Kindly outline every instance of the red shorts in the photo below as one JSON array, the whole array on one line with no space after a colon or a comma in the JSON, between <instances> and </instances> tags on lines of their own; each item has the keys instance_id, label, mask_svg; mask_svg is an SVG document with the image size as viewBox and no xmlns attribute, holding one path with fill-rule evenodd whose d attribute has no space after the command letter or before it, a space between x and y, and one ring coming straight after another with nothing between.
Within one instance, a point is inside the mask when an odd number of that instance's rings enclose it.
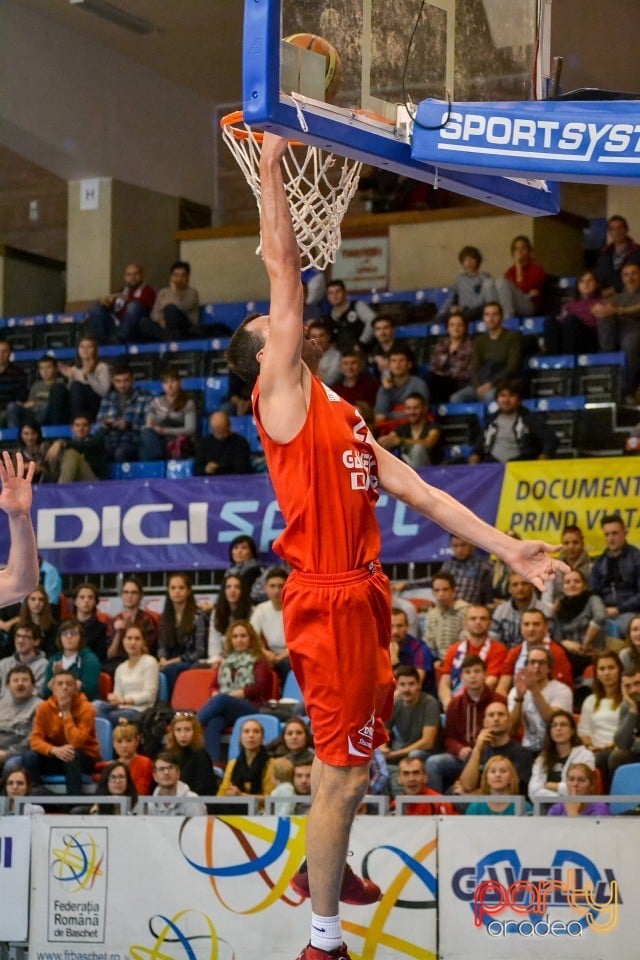
<instances>
[{"instance_id":1,"label":"red shorts","mask_svg":"<svg viewBox=\"0 0 640 960\"><path fill-rule=\"evenodd\" d=\"M384 724L391 716L395 684L390 661L390 595L388 579L377 562L349 573L325 575L294 572L288 577L283 594L283 610L285 635L292 668L301 688L313 731L316 754L322 762L341 767L368 763L375 748L389 739Z\"/></svg>"}]
</instances>

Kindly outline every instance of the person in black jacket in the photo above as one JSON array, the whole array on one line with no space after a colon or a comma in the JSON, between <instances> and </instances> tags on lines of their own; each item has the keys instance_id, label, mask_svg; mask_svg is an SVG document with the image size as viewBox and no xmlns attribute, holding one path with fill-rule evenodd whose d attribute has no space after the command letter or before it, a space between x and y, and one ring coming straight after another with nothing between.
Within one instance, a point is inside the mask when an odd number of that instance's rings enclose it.
<instances>
[{"instance_id":1,"label":"person in black jacket","mask_svg":"<svg viewBox=\"0 0 640 960\"><path fill-rule=\"evenodd\" d=\"M168 734L168 749L176 754L180 771L180 780L187 784L197 795L208 796L216 794L221 781L213 770L212 760L204 747L204 735L202 726L193 711L177 711L171 721Z\"/></svg>"},{"instance_id":2,"label":"person in black jacket","mask_svg":"<svg viewBox=\"0 0 640 960\"><path fill-rule=\"evenodd\" d=\"M196 459L195 471L196 475L248 474L253 472L251 461L249 444L246 439L238 434L232 432L230 418L228 414L222 411L217 411L211 414L209 421L211 435L202 439L199 453Z\"/></svg>"},{"instance_id":3,"label":"person in black jacket","mask_svg":"<svg viewBox=\"0 0 640 960\"><path fill-rule=\"evenodd\" d=\"M533 413L521 404L521 390L517 381L506 381L499 386L496 398L499 409L490 417L485 430L476 448L469 458L470 463L544 459L552 458L557 447L557 438L553 430L547 427L539 414Z\"/></svg>"}]
</instances>

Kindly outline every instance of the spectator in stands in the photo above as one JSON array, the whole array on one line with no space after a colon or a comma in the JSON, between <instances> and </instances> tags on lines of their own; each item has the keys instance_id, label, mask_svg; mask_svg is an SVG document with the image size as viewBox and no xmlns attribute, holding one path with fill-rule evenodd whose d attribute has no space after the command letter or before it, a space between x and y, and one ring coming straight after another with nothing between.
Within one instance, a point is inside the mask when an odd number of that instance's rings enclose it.
<instances>
[{"instance_id":1,"label":"spectator in stands","mask_svg":"<svg viewBox=\"0 0 640 960\"><path fill-rule=\"evenodd\" d=\"M273 769L275 761L269 757L264 746L264 731L262 725L256 720L251 719L243 723L240 734L240 751L237 758L230 760L226 767L223 781L218 792L219 796L270 795L275 785Z\"/></svg>"},{"instance_id":2,"label":"spectator in stands","mask_svg":"<svg viewBox=\"0 0 640 960\"><path fill-rule=\"evenodd\" d=\"M107 626L106 619L101 619L98 615L99 591L93 583L87 581L80 584L73 590L73 598L74 616L83 628L85 644L98 658L101 662L106 658L107 646Z\"/></svg>"},{"instance_id":3,"label":"spectator in stands","mask_svg":"<svg viewBox=\"0 0 640 960\"><path fill-rule=\"evenodd\" d=\"M34 781L39 782L42 775L64 775L67 795L80 795L82 788L82 774L91 774L100 754L95 729L95 713L85 694L78 691L76 676L69 671L61 670L52 679L50 697L39 705L35 713L29 748L22 756L22 763Z\"/></svg>"},{"instance_id":4,"label":"spectator in stands","mask_svg":"<svg viewBox=\"0 0 640 960\"><path fill-rule=\"evenodd\" d=\"M433 788L442 793L457 780L470 756L477 737L484 724L484 714L489 704L498 701L505 703L505 698L493 690L487 683L487 667L485 661L474 654L467 654L461 664L462 688L453 698L449 698L446 710L445 735L445 752L431 756L427 761L427 772Z\"/></svg>"},{"instance_id":5,"label":"spectator in stands","mask_svg":"<svg viewBox=\"0 0 640 960\"><path fill-rule=\"evenodd\" d=\"M451 313L461 311L468 320L477 320L483 315L483 310L489 302L498 300L498 290L494 278L488 273L481 271L482 256L479 250L474 246L466 245L459 251L458 260L462 267L462 271L451 285L448 293L437 315L438 321L446 321Z\"/></svg>"},{"instance_id":6,"label":"spectator in stands","mask_svg":"<svg viewBox=\"0 0 640 960\"><path fill-rule=\"evenodd\" d=\"M229 371L229 387L227 396L220 409L230 415L228 416L240 416L250 414L252 410L251 395L253 385L243 380L236 374L232 371ZM254 318L260 315L254 314Z\"/></svg>"},{"instance_id":7,"label":"spectator in stands","mask_svg":"<svg viewBox=\"0 0 640 960\"><path fill-rule=\"evenodd\" d=\"M108 763L100 772L94 795L98 797L112 796L117 797L128 797L130 801L130 813L135 813L138 800L138 791L132 778L129 766L119 760ZM89 814L108 815L117 815L121 813L121 808L117 805L112 806L102 803L94 803L89 810Z\"/></svg>"},{"instance_id":8,"label":"spectator in stands","mask_svg":"<svg viewBox=\"0 0 640 960\"><path fill-rule=\"evenodd\" d=\"M622 664L617 654L612 651L603 651L594 658L595 675L593 681L593 692L584 700L578 724L578 732L584 745L595 754L597 767L601 772L604 787L608 792L609 780L608 771L609 759L614 747L614 737L619 722L622 699Z\"/></svg>"},{"instance_id":9,"label":"spectator in stands","mask_svg":"<svg viewBox=\"0 0 640 960\"><path fill-rule=\"evenodd\" d=\"M41 634L39 628L34 624L18 625L14 633L14 654L0 659L0 689L5 693L7 686L9 674L16 666L28 667L32 674L36 693L41 697L44 689L44 681L47 668L47 657L39 648Z\"/></svg>"},{"instance_id":10,"label":"spectator in stands","mask_svg":"<svg viewBox=\"0 0 640 960\"><path fill-rule=\"evenodd\" d=\"M542 645L530 648L525 666L515 674L514 684L508 696L512 734L518 735L522 734L522 745L536 754L542 749L547 725L556 710L572 711L573 705L573 692L570 687L551 677L552 655Z\"/></svg>"},{"instance_id":11,"label":"spectator in stands","mask_svg":"<svg viewBox=\"0 0 640 960\"><path fill-rule=\"evenodd\" d=\"M317 374L326 385L331 386L339 382L341 375L341 353L335 344L330 326L322 322L312 322L307 326L308 338L315 341L318 346L323 352L318 365Z\"/></svg>"},{"instance_id":12,"label":"spectator in stands","mask_svg":"<svg viewBox=\"0 0 640 960\"><path fill-rule=\"evenodd\" d=\"M59 616L60 610L60 603L62 592L62 578L60 573L56 567L48 561L46 561L42 555L38 555L39 575L39 582L44 588L51 605L52 609L56 616Z\"/></svg>"},{"instance_id":13,"label":"spectator in stands","mask_svg":"<svg viewBox=\"0 0 640 960\"><path fill-rule=\"evenodd\" d=\"M474 355L472 379L471 386L462 388L451 395L451 402L491 401L495 396L497 384L518 376L522 360L522 337L519 331L505 329L503 325L504 311L498 302L491 301L484 306L482 318L487 331L476 335L473 341Z\"/></svg>"},{"instance_id":14,"label":"spectator in stands","mask_svg":"<svg viewBox=\"0 0 640 960\"><path fill-rule=\"evenodd\" d=\"M362 300L349 300L344 281L335 278L328 283L326 296L331 307L330 318L334 331L336 345L339 351L349 349L358 344L364 347L369 346L373 340L373 322L376 316L375 311Z\"/></svg>"},{"instance_id":15,"label":"spectator in stands","mask_svg":"<svg viewBox=\"0 0 640 960\"><path fill-rule=\"evenodd\" d=\"M36 691L34 675L29 666L17 663L9 671L3 681L3 690L0 699L0 767L4 777L13 769L21 764L21 756L28 747L35 713L42 701Z\"/></svg>"},{"instance_id":16,"label":"spectator in stands","mask_svg":"<svg viewBox=\"0 0 640 960\"><path fill-rule=\"evenodd\" d=\"M567 793L571 796L580 796L593 795L598 792L597 776L595 771L589 764L573 762L570 766L566 774ZM588 803L577 801L566 801L553 805L547 812L546 816L609 816L611 812L609 806L606 802L596 801Z\"/></svg>"},{"instance_id":17,"label":"spectator in stands","mask_svg":"<svg viewBox=\"0 0 640 960\"><path fill-rule=\"evenodd\" d=\"M53 457L50 453L51 444L44 440L40 424L33 419L24 423L20 431L18 448L22 454L25 464L34 464L35 468L33 483L43 483L52 480Z\"/></svg>"},{"instance_id":18,"label":"spectator in stands","mask_svg":"<svg viewBox=\"0 0 640 960\"><path fill-rule=\"evenodd\" d=\"M21 797L31 795L32 791L32 783L28 773L23 767L17 766L12 769L7 775L2 786L2 791L9 799L9 812L17 812L15 801L17 797ZM27 803L21 807L21 815L28 816L41 815L45 813L44 807L37 804Z\"/></svg>"},{"instance_id":19,"label":"spectator in stands","mask_svg":"<svg viewBox=\"0 0 640 960\"><path fill-rule=\"evenodd\" d=\"M169 286L159 289L150 314L141 317L139 323L141 340L155 342L178 341L191 339L199 335L199 298L197 290L189 286L191 268L189 263L184 261L175 261L171 266L170 271Z\"/></svg>"},{"instance_id":20,"label":"spectator in stands","mask_svg":"<svg viewBox=\"0 0 640 960\"><path fill-rule=\"evenodd\" d=\"M108 394L111 384L111 377L108 364L99 358L98 342L95 338L83 336L77 345L77 359L75 365L59 364L60 371L68 381L70 417L72 422L77 416L85 416L92 424L97 416L101 400Z\"/></svg>"},{"instance_id":21,"label":"spectator in stands","mask_svg":"<svg viewBox=\"0 0 640 960\"><path fill-rule=\"evenodd\" d=\"M557 316L547 318L544 331L545 351L550 354L573 354L598 352L597 320L593 313L593 309L602 299L600 286L593 271L588 270L582 273L578 279L572 298L565 302Z\"/></svg>"},{"instance_id":22,"label":"spectator in stands","mask_svg":"<svg viewBox=\"0 0 640 960\"><path fill-rule=\"evenodd\" d=\"M576 525L571 524L564 527L561 540L562 548L558 557L573 570L578 570L588 579L593 563L592 558L586 553L583 534L580 528ZM553 579L549 581L543 595L545 601L556 604L563 593L564 572L559 570Z\"/></svg>"},{"instance_id":23,"label":"spectator in stands","mask_svg":"<svg viewBox=\"0 0 640 960\"><path fill-rule=\"evenodd\" d=\"M623 392L630 397L630 403L635 403L635 392L640 385L640 263L628 263L623 266L621 271L623 290L593 307L593 314L596 318L599 344L602 352L623 351L626 360Z\"/></svg>"},{"instance_id":24,"label":"spectator in stands","mask_svg":"<svg viewBox=\"0 0 640 960\"><path fill-rule=\"evenodd\" d=\"M627 632L625 647L619 653L620 659L624 670L634 669L640 671L640 613L631 619Z\"/></svg>"},{"instance_id":25,"label":"spectator in stands","mask_svg":"<svg viewBox=\"0 0 640 960\"><path fill-rule=\"evenodd\" d=\"M523 791L518 789L519 785L519 776L513 762L508 758L498 753L487 761L482 774L480 790L480 795L497 795L514 796ZM477 816L496 815L511 816L515 815L515 805L513 801L476 801L466 806L465 815ZM525 807L530 810L530 804Z\"/></svg>"},{"instance_id":26,"label":"spectator in stands","mask_svg":"<svg viewBox=\"0 0 640 960\"><path fill-rule=\"evenodd\" d=\"M516 771L516 783L514 793L526 794L533 761L533 754L517 740L510 737L511 723L508 706L502 702L497 700L487 706L484 713L483 727L479 732L467 761L454 788L455 793L472 793L477 790L487 765L497 756L510 761Z\"/></svg>"},{"instance_id":27,"label":"spectator in stands","mask_svg":"<svg viewBox=\"0 0 640 960\"><path fill-rule=\"evenodd\" d=\"M468 320L459 308L454 308L447 320L447 335L432 346L430 353L429 368L427 379L430 400L434 404L447 403L453 393L468 387L471 381L473 361L473 343L468 334Z\"/></svg>"},{"instance_id":28,"label":"spectator in stands","mask_svg":"<svg viewBox=\"0 0 640 960\"><path fill-rule=\"evenodd\" d=\"M469 463L490 462L503 462L526 460L539 460L552 458L558 445L558 440L552 428L546 426L544 418L523 406L521 401L522 389L517 381L510 380L496 385L496 400L499 408L490 416L480 441L469 458Z\"/></svg>"},{"instance_id":29,"label":"spectator in stands","mask_svg":"<svg viewBox=\"0 0 640 960\"><path fill-rule=\"evenodd\" d=\"M387 724L390 740L379 747L382 752L388 765L391 778L392 792L397 792L398 763L403 756L416 755L424 758L432 754L437 747L440 733L440 708L436 698L422 691L420 677L417 669L412 666L399 666L396 672L396 697L394 701L392 715Z\"/></svg>"},{"instance_id":30,"label":"spectator in stands","mask_svg":"<svg viewBox=\"0 0 640 960\"><path fill-rule=\"evenodd\" d=\"M507 283L500 284L500 296L503 307L507 316L527 317L540 313L542 309L544 287L546 278L543 267L534 260L533 247L529 238L524 235L517 235L511 243L512 266L507 269L504 276Z\"/></svg>"},{"instance_id":31,"label":"spectator in stands","mask_svg":"<svg viewBox=\"0 0 640 960\"><path fill-rule=\"evenodd\" d=\"M409 633L409 623L406 613L398 607L393 607L391 614L391 629L390 652L391 663L395 676L401 666L410 666L418 670L421 691L435 695L436 691L434 664L434 658L430 649L423 641Z\"/></svg>"},{"instance_id":32,"label":"spectator in stands","mask_svg":"<svg viewBox=\"0 0 640 960\"><path fill-rule=\"evenodd\" d=\"M34 625L40 629L40 647L46 656L51 656L56 648L56 641L58 630L58 625L54 618L47 593L43 587L39 586L28 594L21 607L17 623L17 628L26 625Z\"/></svg>"},{"instance_id":33,"label":"spectator in stands","mask_svg":"<svg viewBox=\"0 0 640 960\"><path fill-rule=\"evenodd\" d=\"M354 405L359 401L363 401L373 407L376 399L379 382L365 370L365 359L362 350L357 346L346 352L342 353L340 361L340 379L333 386L334 391L348 402Z\"/></svg>"},{"instance_id":34,"label":"spectator in stands","mask_svg":"<svg viewBox=\"0 0 640 960\"><path fill-rule=\"evenodd\" d=\"M153 787L153 761L148 757L137 752L141 742L141 737L138 727L130 721L122 718L113 730L113 749L117 758L129 767L132 779L140 796L146 796L151 794Z\"/></svg>"},{"instance_id":35,"label":"spectator in stands","mask_svg":"<svg viewBox=\"0 0 640 960\"><path fill-rule=\"evenodd\" d=\"M278 757L274 759L272 770L275 785L270 794L271 797L279 798L275 809L275 813L280 816L289 816L293 814L295 802L290 799L295 796L295 790L293 782L294 772L294 765L290 760L285 757Z\"/></svg>"},{"instance_id":36,"label":"spectator in stands","mask_svg":"<svg viewBox=\"0 0 640 960\"><path fill-rule=\"evenodd\" d=\"M437 791L432 789L428 785L428 778L424 759L419 756L407 756L400 759L398 766L398 793L405 796L424 797L432 797L438 795ZM417 802L403 806L403 812L404 816L417 815L422 816L445 815L452 815L458 813L453 804L442 802Z\"/></svg>"},{"instance_id":37,"label":"spectator in stands","mask_svg":"<svg viewBox=\"0 0 640 960\"><path fill-rule=\"evenodd\" d=\"M530 798L566 796L569 792L566 780L567 773L574 763L586 763L593 771L595 767L595 758L592 751L583 746L577 732L576 722L572 713L565 710L555 710L547 723L543 749L534 762L528 791Z\"/></svg>"},{"instance_id":38,"label":"spectator in stands","mask_svg":"<svg viewBox=\"0 0 640 960\"><path fill-rule=\"evenodd\" d=\"M456 596L456 582L452 574L441 570L433 576L432 591L435 605L426 612L425 641L439 660L443 657L451 645L458 641L464 625L467 603Z\"/></svg>"},{"instance_id":39,"label":"spectator in stands","mask_svg":"<svg viewBox=\"0 0 640 960\"><path fill-rule=\"evenodd\" d=\"M151 399L146 408L146 422L140 433L140 443L139 460L146 461L164 459L183 459L192 456L194 452L197 427L196 407L193 399L184 391L179 373L174 369L170 368L162 374L162 394Z\"/></svg>"},{"instance_id":40,"label":"spectator in stands","mask_svg":"<svg viewBox=\"0 0 640 960\"><path fill-rule=\"evenodd\" d=\"M87 329L91 336L101 344L116 342L128 344L135 342L141 318L149 316L155 300L155 292L152 287L144 283L142 267L134 262L126 266L124 273L124 287L119 291L109 295L90 307L87 316Z\"/></svg>"},{"instance_id":41,"label":"spectator in stands","mask_svg":"<svg viewBox=\"0 0 640 960\"><path fill-rule=\"evenodd\" d=\"M609 758L609 772L612 776L618 767L631 763L640 763L640 670L633 666L624 671L622 679L622 691L623 701L620 707L619 719L614 736L614 747Z\"/></svg>"},{"instance_id":42,"label":"spectator in stands","mask_svg":"<svg viewBox=\"0 0 640 960\"><path fill-rule=\"evenodd\" d=\"M51 679L60 673L71 673L78 680L78 689L84 693L88 700L96 700L98 693L98 681L100 670L100 663L97 657L90 649L86 648L83 628L76 620L68 619L60 624L56 643L58 650L49 660L45 677L44 687L45 691L51 688Z\"/></svg>"},{"instance_id":43,"label":"spectator in stands","mask_svg":"<svg viewBox=\"0 0 640 960\"><path fill-rule=\"evenodd\" d=\"M219 664L224 654L227 630L232 623L237 620L248 620L251 612L251 601L248 587L240 575L232 574L227 574L220 589L215 606L210 615L208 638L207 657L211 666Z\"/></svg>"},{"instance_id":44,"label":"spectator in stands","mask_svg":"<svg viewBox=\"0 0 640 960\"><path fill-rule=\"evenodd\" d=\"M404 413L406 421L379 438L379 442L382 447L393 452L412 467L417 468L439 462L439 452L441 433L435 417L430 413L428 404L420 393L409 393L404 401Z\"/></svg>"},{"instance_id":45,"label":"spectator in stands","mask_svg":"<svg viewBox=\"0 0 640 960\"><path fill-rule=\"evenodd\" d=\"M634 615L640 611L640 550L627 542L627 529L619 514L609 514L601 519L601 525L607 546L604 552L595 559L590 575L590 585L592 590L601 597L605 605L607 618L616 621L621 634L625 634Z\"/></svg>"},{"instance_id":46,"label":"spectator in stands","mask_svg":"<svg viewBox=\"0 0 640 960\"><path fill-rule=\"evenodd\" d=\"M113 725L117 725L121 717L135 722L144 711L151 708L157 700L159 683L159 664L155 657L149 654L143 630L136 626L129 626L124 633L123 646L128 658L116 668L114 678L114 690L107 695L107 701L96 701L94 705L98 716L106 717Z\"/></svg>"},{"instance_id":47,"label":"spectator in stands","mask_svg":"<svg viewBox=\"0 0 640 960\"><path fill-rule=\"evenodd\" d=\"M588 583L583 574L578 569L567 572L564 577L563 592L555 608L552 636L554 641L562 645L567 653L575 677L581 676L586 667L591 665L593 658L604 642L604 629L606 618L606 612L604 604L600 597L589 590Z\"/></svg>"},{"instance_id":48,"label":"spectator in stands","mask_svg":"<svg viewBox=\"0 0 640 960\"><path fill-rule=\"evenodd\" d=\"M28 377L26 371L16 363L11 362L12 347L8 341L0 338L0 427L5 426L7 422L6 415L7 409L10 403L15 402L24 403L28 398Z\"/></svg>"},{"instance_id":49,"label":"spectator in stands","mask_svg":"<svg viewBox=\"0 0 640 960\"><path fill-rule=\"evenodd\" d=\"M134 576L125 576L121 590L122 610L117 614L109 619L107 626L107 637L109 644L107 650L106 661L101 665L103 670L113 675L118 664L126 660L122 643L126 629L130 626L137 626L142 629L150 652L155 653L158 644L159 622L159 616L151 610L142 608L143 594L142 582Z\"/></svg>"},{"instance_id":50,"label":"spectator in stands","mask_svg":"<svg viewBox=\"0 0 640 960\"><path fill-rule=\"evenodd\" d=\"M496 639L501 641L507 649L511 649L521 642L520 628L523 612L530 610L543 610L546 615L550 614L550 610L546 603L539 599L538 593L531 583L518 574L512 572L509 578L509 589L510 599L499 604L494 610L490 634Z\"/></svg>"},{"instance_id":51,"label":"spectator in stands","mask_svg":"<svg viewBox=\"0 0 640 960\"><path fill-rule=\"evenodd\" d=\"M267 600L256 605L250 617L251 624L257 633L265 649L265 655L268 662L278 675L283 684L291 669L288 653L285 643L284 628L282 609L282 594L288 574L283 567L272 567L266 572L265 581L265 591L267 595Z\"/></svg>"},{"instance_id":52,"label":"spectator in stands","mask_svg":"<svg viewBox=\"0 0 640 960\"><path fill-rule=\"evenodd\" d=\"M297 760L294 764L293 782L294 790L294 795L299 796L310 797L312 792L311 788L312 774L312 763ZM294 808L294 814L299 815L308 815L310 808L309 803L297 803Z\"/></svg>"},{"instance_id":53,"label":"spectator in stands","mask_svg":"<svg viewBox=\"0 0 640 960\"><path fill-rule=\"evenodd\" d=\"M312 735L309 727L301 717L293 717L285 722L281 737L272 743L274 755L281 755L289 759L293 763L301 762L312 763L314 755ZM279 747L274 745L280 740Z\"/></svg>"},{"instance_id":54,"label":"spectator in stands","mask_svg":"<svg viewBox=\"0 0 640 960\"><path fill-rule=\"evenodd\" d=\"M633 241L628 232L629 228L627 220L622 215L612 215L608 220L607 225L609 241L608 245L604 247L599 256L595 268L595 274L598 282L602 289L602 295L607 298L622 290L623 286L621 274L622 269L627 263L640 264L640 246Z\"/></svg>"},{"instance_id":55,"label":"spectator in stands","mask_svg":"<svg viewBox=\"0 0 640 960\"><path fill-rule=\"evenodd\" d=\"M53 441L49 449L49 456L51 479L57 478L57 483L78 482L91 482L100 479L107 479L109 475L109 467L106 454L104 436L100 434L91 435L91 423L87 417L80 415L74 419L71 425L72 439L68 440L60 438Z\"/></svg>"},{"instance_id":56,"label":"spectator in stands","mask_svg":"<svg viewBox=\"0 0 640 960\"><path fill-rule=\"evenodd\" d=\"M62 380L56 359L45 354L38 362L38 378L30 387L27 399L24 403L16 401L9 403L6 413L8 427L19 429L27 422L35 421L47 425L67 424L69 417L69 404L67 390Z\"/></svg>"},{"instance_id":57,"label":"spectator in stands","mask_svg":"<svg viewBox=\"0 0 640 960\"><path fill-rule=\"evenodd\" d=\"M215 763L220 763L222 759L221 736L226 727L232 724L240 717L257 712L264 703L271 698L273 691L273 673L266 660L263 646L256 632L247 620L237 620L227 629L225 656L218 670L218 690L198 712L198 717L205 730L205 742L207 751Z\"/></svg>"},{"instance_id":58,"label":"spectator in stands","mask_svg":"<svg viewBox=\"0 0 640 960\"><path fill-rule=\"evenodd\" d=\"M541 645L551 653L552 659L552 677L573 689L573 674L567 655L562 646L552 641L548 633L548 622L544 611L540 609L531 609L524 612L521 619L520 630L522 642L508 651L502 666L502 672L497 689L506 696L511 688L515 674L524 669L530 652L534 647Z\"/></svg>"},{"instance_id":59,"label":"spectator in stands","mask_svg":"<svg viewBox=\"0 0 640 960\"><path fill-rule=\"evenodd\" d=\"M476 551L474 545L454 535L450 535L450 546L453 557L445 562L439 572L449 572L455 580L458 597L468 604L488 605L492 599L492 571L488 560L480 556Z\"/></svg>"},{"instance_id":60,"label":"spectator in stands","mask_svg":"<svg viewBox=\"0 0 640 960\"><path fill-rule=\"evenodd\" d=\"M168 802L149 805L148 810L152 815L206 816L207 811L205 805L197 799L197 794L192 790L180 778L180 767L175 752L166 750L159 753L154 762L153 775L157 785L153 792L153 797L175 797L183 800L188 799L186 803L172 803Z\"/></svg>"},{"instance_id":61,"label":"spectator in stands","mask_svg":"<svg viewBox=\"0 0 640 960\"><path fill-rule=\"evenodd\" d=\"M239 575L242 579L249 591L252 591L256 582L261 576L262 570L258 561L258 551L256 542L250 535L240 534L230 542L229 549L231 564L225 571L225 577L231 574Z\"/></svg>"},{"instance_id":62,"label":"spectator in stands","mask_svg":"<svg viewBox=\"0 0 640 960\"><path fill-rule=\"evenodd\" d=\"M375 407L376 420L394 419L404 415L404 402L410 394L416 394L427 401L428 397L427 385L421 378L411 373L413 366L413 355L408 348L395 345L389 359L389 369L383 372L381 384L377 393Z\"/></svg>"},{"instance_id":63,"label":"spectator in stands","mask_svg":"<svg viewBox=\"0 0 640 960\"><path fill-rule=\"evenodd\" d=\"M112 377L112 389L101 401L96 422L97 429L104 439L108 460L116 462L121 462L138 459L138 452L140 444L140 434L146 423L148 405L150 401L150 395L134 386L134 373L126 363L119 363L113 366Z\"/></svg>"},{"instance_id":64,"label":"spectator in stands","mask_svg":"<svg viewBox=\"0 0 640 960\"><path fill-rule=\"evenodd\" d=\"M197 608L190 579L187 573L171 573L168 582L168 590L160 623L158 647L158 660L167 682L169 700L178 674L196 665L199 660L205 659L206 651L207 622L205 614Z\"/></svg>"},{"instance_id":65,"label":"spectator in stands","mask_svg":"<svg viewBox=\"0 0 640 960\"><path fill-rule=\"evenodd\" d=\"M245 437L233 432L229 415L223 411L216 411L209 416L210 435L201 439L196 459L194 473L199 476L210 475L248 474L253 472L250 447Z\"/></svg>"},{"instance_id":66,"label":"spectator in stands","mask_svg":"<svg viewBox=\"0 0 640 960\"><path fill-rule=\"evenodd\" d=\"M506 653L505 647L499 642L491 638L489 631L491 624L491 616L487 607L472 604L467 607L465 614L465 624L459 640L449 647L442 662L438 693L442 706L446 710L453 696L457 694L465 683L463 671L464 664L468 656L476 656L483 662L486 675L482 679L491 690L496 688Z\"/></svg>"},{"instance_id":67,"label":"spectator in stands","mask_svg":"<svg viewBox=\"0 0 640 960\"><path fill-rule=\"evenodd\" d=\"M370 346L369 353L369 360L376 368L378 375L381 375L389 366L389 359L392 351L396 343L395 336L394 323L392 318L384 314L378 314L373 321L373 332L374 338Z\"/></svg>"},{"instance_id":68,"label":"spectator in stands","mask_svg":"<svg viewBox=\"0 0 640 960\"><path fill-rule=\"evenodd\" d=\"M197 794L203 796L213 796L218 792L220 780L214 772L211 758L204 747L204 734L202 726L193 711L177 711L170 722L167 743L168 749L176 754L180 770L180 779L184 782Z\"/></svg>"}]
</instances>

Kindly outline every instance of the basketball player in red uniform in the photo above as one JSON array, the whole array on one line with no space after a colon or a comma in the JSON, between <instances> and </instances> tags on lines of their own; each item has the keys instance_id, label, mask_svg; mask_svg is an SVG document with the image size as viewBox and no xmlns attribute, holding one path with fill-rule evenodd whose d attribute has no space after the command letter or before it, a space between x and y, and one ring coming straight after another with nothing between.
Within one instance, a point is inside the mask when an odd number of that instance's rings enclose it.
<instances>
[{"instance_id":1,"label":"basketball player in red uniform","mask_svg":"<svg viewBox=\"0 0 640 960\"><path fill-rule=\"evenodd\" d=\"M387 739L383 722L390 716L394 685L389 656L390 614L388 582L379 565L380 534L374 512L380 487L452 532L501 557L505 563L541 588L562 564L549 555L555 548L538 541L519 541L496 531L451 497L425 483L411 468L376 444L358 413L313 375L321 353L314 341L306 339L302 323L303 297L300 259L284 189L280 162L288 143L275 135L265 134L261 159L261 210L263 258L270 278L271 314L247 320L234 334L228 355L231 368L249 382L258 378L253 397L254 410L271 478L287 527L273 548L294 567L282 593L285 634L292 667L301 687L314 732L316 751L312 774L312 803L307 826L307 859L291 882L295 889L312 897L311 939L298 960L325 960L330 956L348 960L339 918L339 901L362 904L378 901L381 890L371 881L359 878L345 865L351 824L369 782L369 765L373 749Z\"/></svg>"},{"instance_id":2,"label":"basketball player in red uniform","mask_svg":"<svg viewBox=\"0 0 640 960\"><path fill-rule=\"evenodd\" d=\"M30 510L32 499L32 482L35 464L31 462L25 474L23 456L17 452L15 469L8 451L4 451L0 460L0 481L2 488L0 495L0 507L9 517L10 549L6 567L0 571L0 606L5 606L21 600L37 586L39 573L36 540L30 517Z\"/></svg>"}]
</instances>

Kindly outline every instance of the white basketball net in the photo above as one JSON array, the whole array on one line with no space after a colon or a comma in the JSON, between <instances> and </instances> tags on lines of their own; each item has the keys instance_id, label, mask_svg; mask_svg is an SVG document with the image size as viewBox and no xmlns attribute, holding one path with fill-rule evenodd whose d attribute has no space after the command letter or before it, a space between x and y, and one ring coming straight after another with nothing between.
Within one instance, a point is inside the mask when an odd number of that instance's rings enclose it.
<instances>
[{"instance_id":1,"label":"white basketball net","mask_svg":"<svg viewBox=\"0 0 640 960\"><path fill-rule=\"evenodd\" d=\"M285 190L291 213L295 234L300 251L303 269L313 266L322 271L334 261L341 242L341 222L357 188L362 164L347 158L339 158L314 146L299 144L294 145L290 142L282 162ZM235 157L250 186L260 211L261 191L259 172L261 143L242 120L232 124L225 124L222 129L225 141ZM332 183L327 173L336 163L340 163L338 183ZM232 127L246 131L246 136L240 137L234 135ZM262 240L255 253L261 255Z\"/></svg>"}]
</instances>

